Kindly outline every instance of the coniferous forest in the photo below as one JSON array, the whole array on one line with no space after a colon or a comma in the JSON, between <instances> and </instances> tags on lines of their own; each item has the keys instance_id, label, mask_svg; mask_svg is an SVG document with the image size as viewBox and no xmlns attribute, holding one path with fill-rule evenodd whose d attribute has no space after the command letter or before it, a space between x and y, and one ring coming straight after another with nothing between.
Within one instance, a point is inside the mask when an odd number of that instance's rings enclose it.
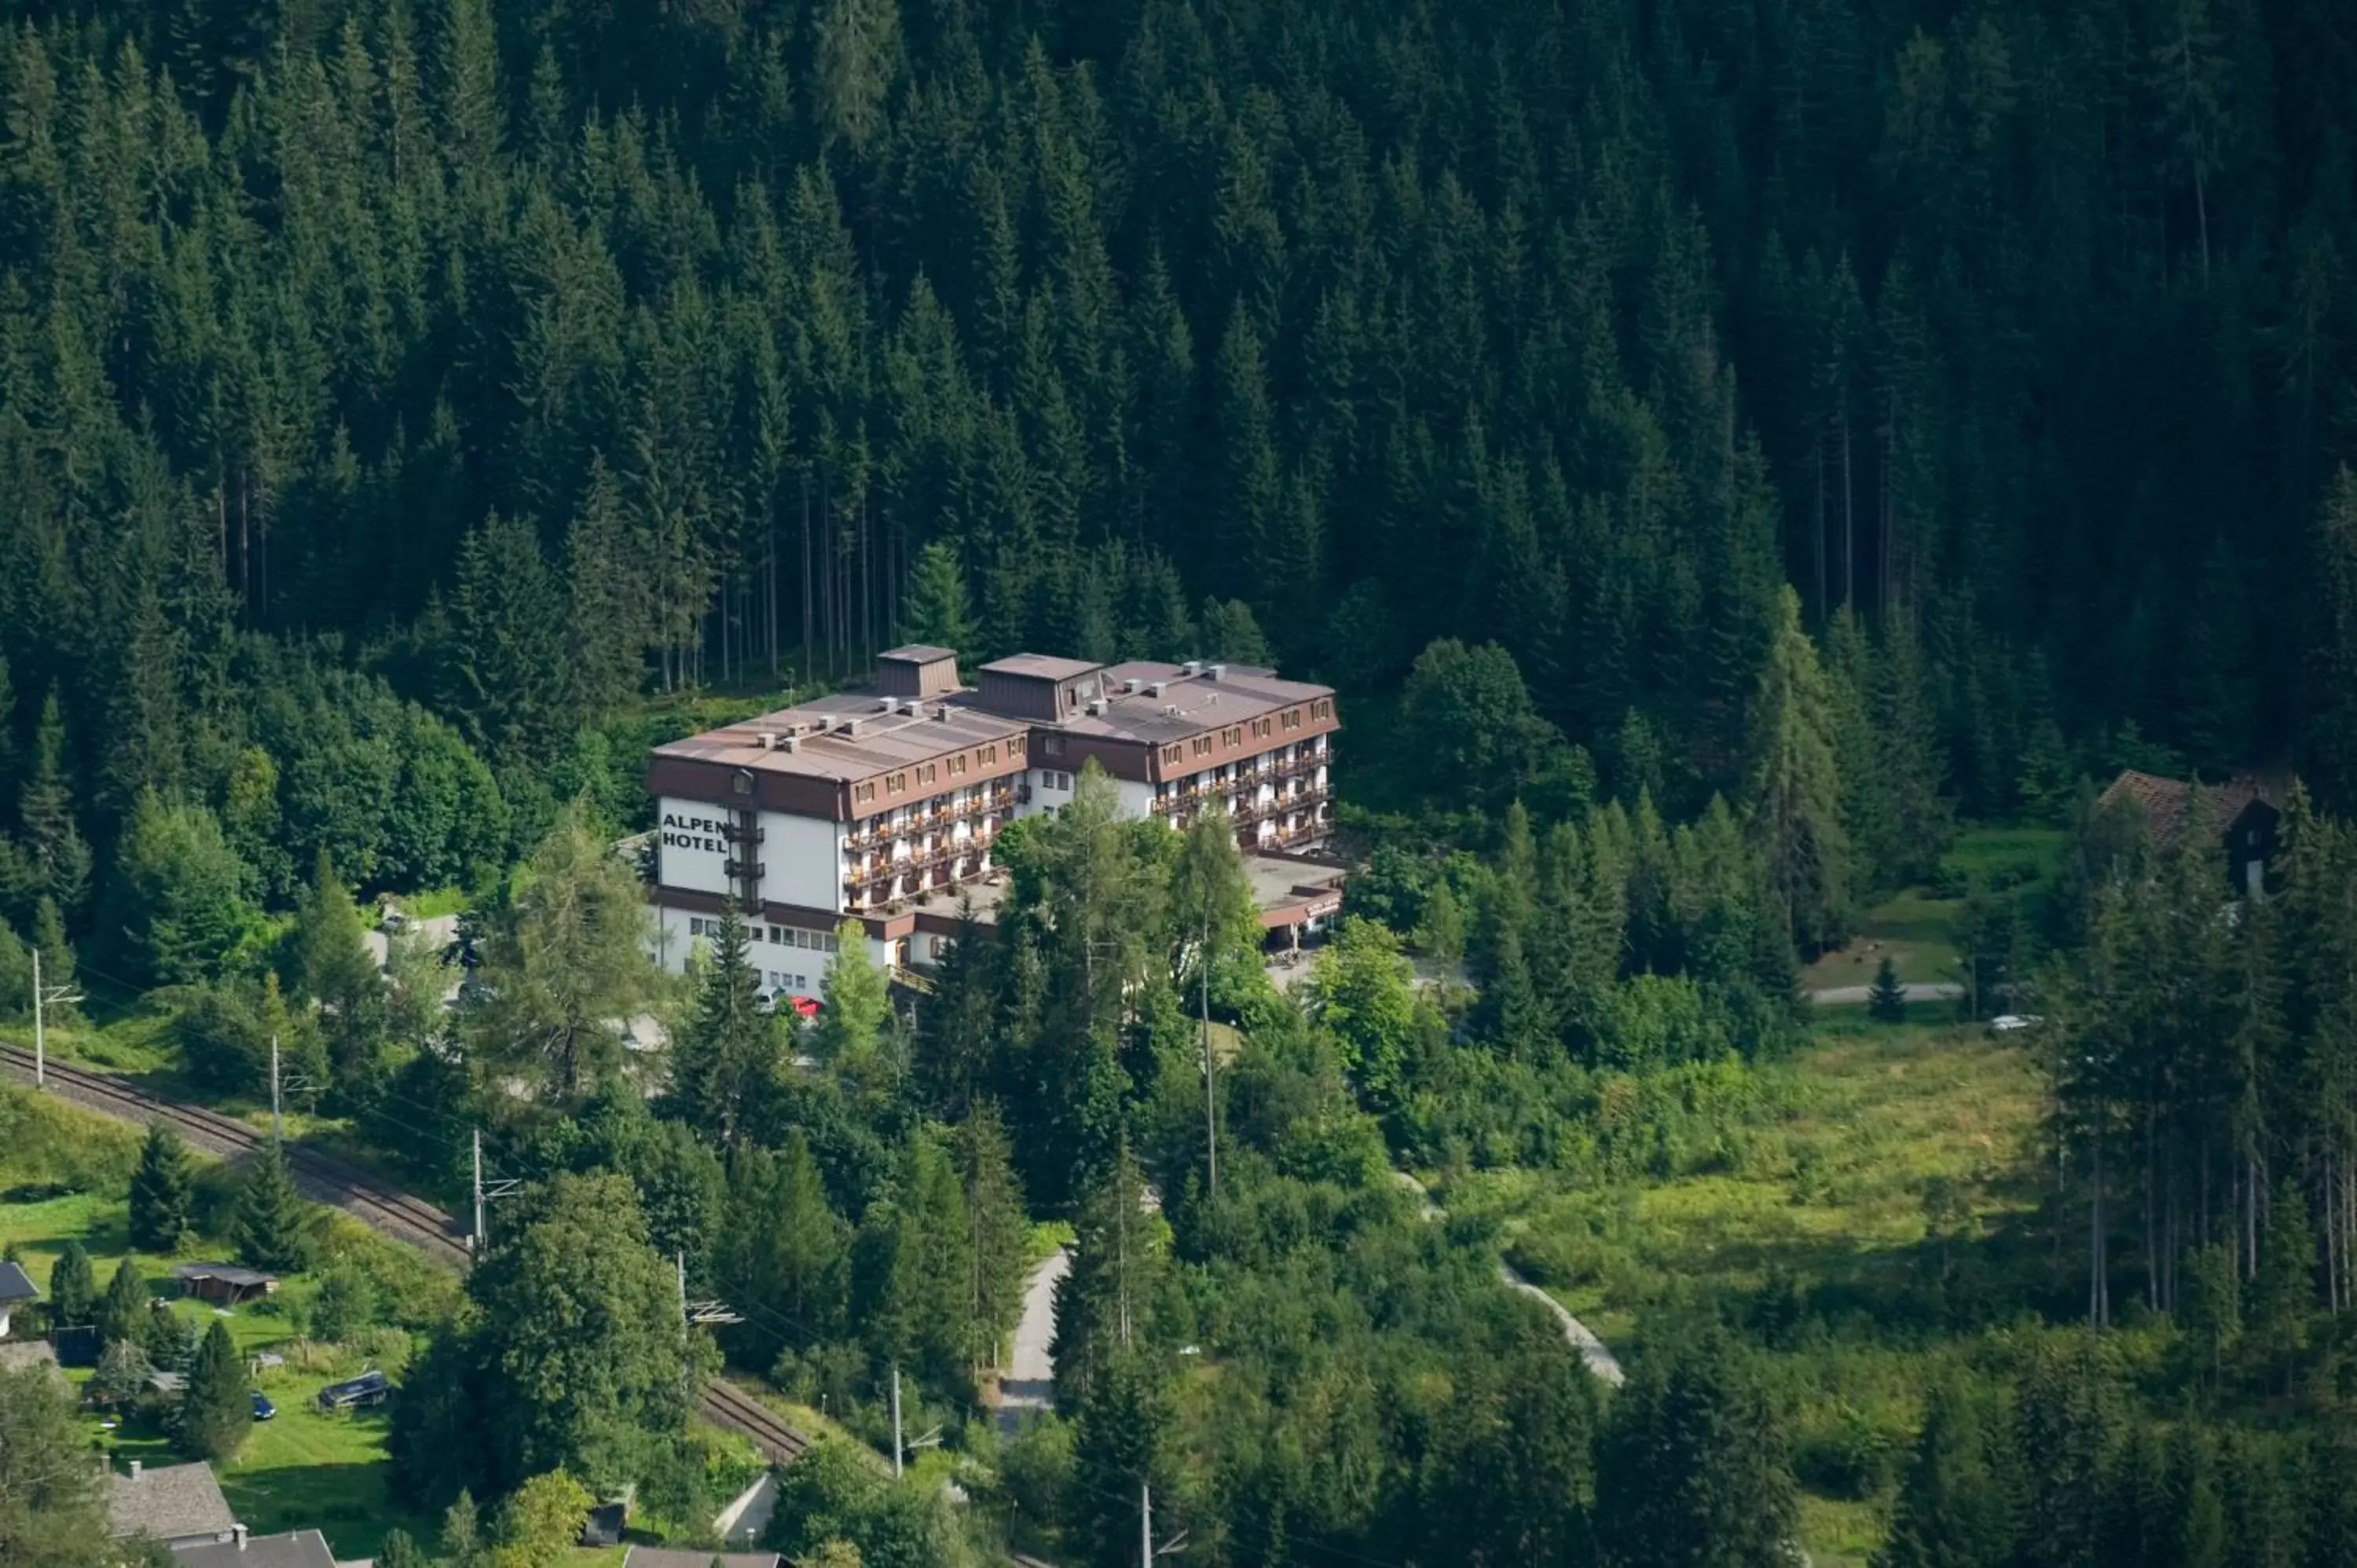
<instances>
[{"instance_id":1,"label":"coniferous forest","mask_svg":"<svg viewBox=\"0 0 2357 1568\"><path fill-rule=\"evenodd\" d=\"M801 1563L977 1563L1013 1543L1071 1564L1137 1563L1139 1487L1210 1564L1764 1565L1810 1548L1883 1568L2323 1568L2357 1560L2357 16L2333 0L151 0L0 1L0 1017L30 1011L36 951L69 1028L144 1019L190 1092L257 1103L283 1046L301 1102L421 1190L460 1204L475 1134L522 1187L458 1305L415 1334L383 1456L455 1568L532 1563L527 1514L626 1489L680 1520L714 1503L686 1394L722 1364L875 1443L887 1374L948 1437L972 1510L884 1484L845 1440L787 1469L772 1541ZM733 916L685 983L657 974L636 934L643 890L610 843L646 823L644 747L773 698L850 682L907 639L961 650L1262 662L1336 687L1347 917L1297 987L1273 981L1227 835L1123 822L1089 779L1066 815L1010 829L998 934L965 933L915 1004L859 960L835 964L813 1026L764 1013ZM1889 900L1952 902L1968 1045L2019 1079L2024 1145L1903 1187L1905 1242L1815 1274L1646 1251L1672 1185L1789 1177L1792 1208L1868 1205L1803 1131L1845 1111L1790 1065L1825 1038L1802 978ZM2212 855L2093 797L2127 768L2171 779L2280 779L2284 834L2263 897L2227 905ZM1056 1416L1000 1444L981 1398L1041 1251L1036 1222L1073 1250L1057 1315ZM363 950L359 894L450 897L482 973L452 1009L422 947ZM157 1140L128 1196L133 1234L171 1251L204 1225L182 1151ZM238 1246L297 1273L300 1196L276 1146L236 1200ZM1606 1314L1629 1380L1608 1392L1498 1270ZM70 1289L128 1387L145 1364L136 1269L102 1308L78 1246ZM0 1463L69 1429L28 1381L0 1388ZM2044 835L2052 866L1954 861L1964 827ZM217 1414L183 1444L235 1451L233 1367L203 1346ZM1867 1003L1876 1027L1923 1017L1887 954ZM679 1329L689 1291L758 1305L714 1337ZM649 1013L672 1027L658 1067L635 1066L610 1024ZM333 1318L364 1316L371 1288L339 1260ZM595 1335L549 1325L597 1295Z\"/></svg>"}]
</instances>

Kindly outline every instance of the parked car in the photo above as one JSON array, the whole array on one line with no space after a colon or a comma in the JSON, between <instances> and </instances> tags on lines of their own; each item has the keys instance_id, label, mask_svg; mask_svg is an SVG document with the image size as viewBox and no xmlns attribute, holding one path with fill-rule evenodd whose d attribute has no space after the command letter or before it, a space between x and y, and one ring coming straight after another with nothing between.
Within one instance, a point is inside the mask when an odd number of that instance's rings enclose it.
<instances>
[{"instance_id":1,"label":"parked car","mask_svg":"<svg viewBox=\"0 0 2357 1568\"><path fill-rule=\"evenodd\" d=\"M251 1395L252 1418L256 1421L267 1421L274 1418L277 1412L274 1404L261 1391L253 1391Z\"/></svg>"},{"instance_id":2,"label":"parked car","mask_svg":"<svg viewBox=\"0 0 2357 1568\"><path fill-rule=\"evenodd\" d=\"M1997 1015L1990 1020L1989 1028L1992 1033L2004 1034L2026 1030L2033 1027L2042 1022L2042 1018L2037 1015L2026 1015L2007 1014Z\"/></svg>"},{"instance_id":3,"label":"parked car","mask_svg":"<svg viewBox=\"0 0 2357 1568\"><path fill-rule=\"evenodd\" d=\"M387 1375L380 1370L371 1369L351 1380L328 1385L321 1390L317 1397L320 1410L330 1412L347 1408L374 1406L383 1403L392 1391Z\"/></svg>"}]
</instances>

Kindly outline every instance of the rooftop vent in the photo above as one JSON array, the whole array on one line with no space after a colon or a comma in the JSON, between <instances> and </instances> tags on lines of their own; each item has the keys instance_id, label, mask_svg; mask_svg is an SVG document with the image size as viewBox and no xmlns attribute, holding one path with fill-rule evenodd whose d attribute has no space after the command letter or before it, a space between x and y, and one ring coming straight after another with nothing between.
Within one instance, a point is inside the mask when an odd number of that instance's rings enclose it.
<instances>
[{"instance_id":1,"label":"rooftop vent","mask_svg":"<svg viewBox=\"0 0 2357 1568\"><path fill-rule=\"evenodd\" d=\"M902 703L899 709L902 715L912 717L917 716L920 710L920 704L912 699Z\"/></svg>"},{"instance_id":2,"label":"rooftop vent","mask_svg":"<svg viewBox=\"0 0 2357 1568\"><path fill-rule=\"evenodd\" d=\"M887 696L879 699L878 712L885 714L889 714L894 712L898 706L898 700L892 697Z\"/></svg>"},{"instance_id":3,"label":"rooftop vent","mask_svg":"<svg viewBox=\"0 0 2357 1568\"><path fill-rule=\"evenodd\" d=\"M790 753L798 753L802 746L802 738L799 735L791 733L780 737L780 744L783 749Z\"/></svg>"},{"instance_id":4,"label":"rooftop vent","mask_svg":"<svg viewBox=\"0 0 2357 1568\"><path fill-rule=\"evenodd\" d=\"M1125 693L1133 694L1141 690L1142 682L1139 678L1131 677L1124 679L1123 687Z\"/></svg>"},{"instance_id":5,"label":"rooftop vent","mask_svg":"<svg viewBox=\"0 0 2357 1568\"><path fill-rule=\"evenodd\" d=\"M848 736L856 736L860 731L861 721L856 717L845 717L839 721L839 733Z\"/></svg>"},{"instance_id":6,"label":"rooftop vent","mask_svg":"<svg viewBox=\"0 0 2357 1568\"><path fill-rule=\"evenodd\" d=\"M1167 704L1163 711L1166 717L1178 717L1181 709L1176 704Z\"/></svg>"},{"instance_id":7,"label":"rooftop vent","mask_svg":"<svg viewBox=\"0 0 2357 1568\"><path fill-rule=\"evenodd\" d=\"M1091 716L1101 716L1106 712L1106 703L1103 698L1090 700L1086 706L1086 714Z\"/></svg>"},{"instance_id":8,"label":"rooftop vent","mask_svg":"<svg viewBox=\"0 0 2357 1568\"><path fill-rule=\"evenodd\" d=\"M778 737L770 732L759 732L754 737L757 749L769 750L774 746Z\"/></svg>"},{"instance_id":9,"label":"rooftop vent","mask_svg":"<svg viewBox=\"0 0 2357 1568\"><path fill-rule=\"evenodd\" d=\"M946 722L950 717L950 710L948 704L936 704L933 713L933 718L938 721Z\"/></svg>"},{"instance_id":10,"label":"rooftop vent","mask_svg":"<svg viewBox=\"0 0 2357 1568\"><path fill-rule=\"evenodd\" d=\"M1208 678L1214 681L1220 681L1225 678L1228 667L1223 663L1213 663L1207 666L1205 672Z\"/></svg>"},{"instance_id":11,"label":"rooftop vent","mask_svg":"<svg viewBox=\"0 0 2357 1568\"><path fill-rule=\"evenodd\" d=\"M1148 684L1146 688L1147 693L1151 697L1158 699L1164 695L1166 688L1166 682L1157 681Z\"/></svg>"},{"instance_id":12,"label":"rooftop vent","mask_svg":"<svg viewBox=\"0 0 2357 1568\"><path fill-rule=\"evenodd\" d=\"M1183 663L1182 668L1184 674L1189 677L1194 677L1201 674L1203 666L1200 660L1189 660Z\"/></svg>"}]
</instances>

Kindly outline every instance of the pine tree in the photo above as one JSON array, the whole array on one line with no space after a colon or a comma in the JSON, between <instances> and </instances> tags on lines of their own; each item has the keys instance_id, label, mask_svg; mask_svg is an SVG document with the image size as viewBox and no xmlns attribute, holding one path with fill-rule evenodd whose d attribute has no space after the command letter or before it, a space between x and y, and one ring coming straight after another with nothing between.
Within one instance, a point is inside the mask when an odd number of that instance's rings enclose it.
<instances>
[{"instance_id":1,"label":"pine tree","mask_svg":"<svg viewBox=\"0 0 2357 1568\"><path fill-rule=\"evenodd\" d=\"M176 1442L181 1452L191 1458L221 1464L235 1456L252 1426L253 1412L244 1366L225 1323L216 1319L211 1323L188 1374L188 1381L176 1415Z\"/></svg>"},{"instance_id":2,"label":"pine tree","mask_svg":"<svg viewBox=\"0 0 2357 1568\"><path fill-rule=\"evenodd\" d=\"M1845 933L1848 918L1849 849L1832 738L1833 714L1827 686L1813 648L1801 626L1798 596L1787 588L1781 597L1776 633L1760 681L1751 721L1751 811L1765 845L1774 904L1795 944L1807 953L1832 945Z\"/></svg>"},{"instance_id":3,"label":"pine tree","mask_svg":"<svg viewBox=\"0 0 2357 1568\"><path fill-rule=\"evenodd\" d=\"M968 608L963 575L955 545L945 540L934 540L920 550L912 564L907 596L901 612L899 635L908 642L945 648L970 655L979 651L975 630Z\"/></svg>"},{"instance_id":4,"label":"pine tree","mask_svg":"<svg viewBox=\"0 0 2357 1568\"><path fill-rule=\"evenodd\" d=\"M892 1015L887 979L870 958L865 928L856 920L845 920L835 932L836 950L829 959L822 989L822 1008L812 1038L816 1055L834 1070L858 1082L873 1075Z\"/></svg>"},{"instance_id":5,"label":"pine tree","mask_svg":"<svg viewBox=\"0 0 2357 1568\"><path fill-rule=\"evenodd\" d=\"M2012 1561L2014 1524L2012 1504L1999 1463L2001 1442L1975 1392L1947 1382L1933 1389L1921 1432L1900 1488L1889 1538L1873 1560L1875 1568L2004 1568Z\"/></svg>"},{"instance_id":6,"label":"pine tree","mask_svg":"<svg viewBox=\"0 0 2357 1568\"><path fill-rule=\"evenodd\" d=\"M282 1143L274 1139L265 1144L242 1177L231 1222L231 1232L239 1259L253 1267L277 1273L295 1273L307 1266L311 1251L311 1223L309 1212L296 1187Z\"/></svg>"},{"instance_id":7,"label":"pine tree","mask_svg":"<svg viewBox=\"0 0 2357 1568\"><path fill-rule=\"evenodd\" d=\"M677 1113L725 1151L736 1148L750 1108L780 1063L775 1015L764 1014L759 1004L759 974L748 956L748 929L733 901L725 908L711 950L702 961L694 1015L671 1047L671 1098Z\"/></svg>"},{"instance_id":8,"label":"pine tree","mask_svg":"<svg viewBox=\"0 0 2357 1568\"><path fill-rule=\"evenodd\" d=\"M971 1367L994 1366L1000 1344L1020 1316L1030 1230L1004 1124L995 1105L984 1101L952 1134L951 1153L958 1172L971 1237L965 1251L970 1269L963 1319L963 1348Z\"/></svg>"},{"instance_id":9,"label":"pine tree","mask_svg":"<svg viewBox=\"0 0 2357 1568\"><path fill-rule=\"evenodd\" d=\"M1113 1167L1087 1195L1076 1218L1071 1270L1055 1289L1055 1330L1050 1348L1060 1407L1085 1399L1098 1370L1148 1344L1157 1300L1167 1269L1168 1226L1144 1207L1144 1176L1125 1142L1118 1146Z\"/></svg>"},{"instance_id":10,"label":"pine tree","mask_svg":"<svg viewBox=\"0 0 2357 1568\"><path fill-rule=\"evenodd\" d=\"M745 1324L727 1330L731 1351L762 1367L773 1364L782 1349L804 1348L836 1333L844 1316L847 1282L847 1237L844 1224L829 1206L820 1172L803 1133L797 1129L777 1153L751 1144L740 1150L729 1179L728 1220L720 1248L720 1274L727 1288L770 1305L771 1312L750 1315Z\"/></svg>"},{"instance_id":11,"label":"pine tree","mask_svg":"<svg viewBox=\"0 0 2357 1568\"><path fill-rule=\"evenodd\" d=\"M48 1294L48 1312L51 1324L57 1326L82 1326L95 1321L98 1301L93 1272L88 1254L78 1240L70 1240L51 1268Z\"/></svg>"},{"instance_id":12,"label":"pine tree","mask_svg":"<svg viewBox=\"0 0 2357 1568\"><path fill-rule=\"evenodd\" d=\"M2308 665L2304 685L2303 772L2321 805L2338 811L2357 807L2357 473L2343 465L2330 484L2317 521L2308 583L2311 600L2305 648Z\"/></svg>"},{"instance_id":13,"label":"pine tree","mask_svg":"<svg viewBox=\"0 0 2357 1568\"><path fill-rule=\"evenodd\" d=\"M814 116L825 142L845 141L854 152L863 151L882 128L884 103L899 69L900 25L899 0L828 0L818 16L812 98Z\"/></svg>"},{"instance_id":14,"label":"pine tree","mask_svg":"<svg viewBox=\"0 0 2357 1568\"><path fill-rule=\"evenodd\" d=\"M1786 1559L1796 1519L1797 1494L1786 1456L1783 1430L1755 1377L1723 1336L1715 1332L1683 1348L1663 1348L1648 1357L1613 1403L1600 1447L1596 1491L1603 1561L1620 1567L1714 1568L1716 1564L1775 1563Z\"/></svg>"},{"instance_id":15,"label":"pine tree","mask_svg":"<svg viewBox=\"0 0 2357 1568\"><path fill-rule=\"evenodd\" d=\"M132 1259L127 1257L120 1262L98 1310L96 1321L102 1346L122 1341L144 1346L152 1304L148 1286Z\"/></svg>"},{"instance_id":16,"label":"pine tree","mask_svg":"<svg viewBox=\"0 0 2357 1568\"><path fill-rule=\"evenodd\" d=\"M1162 1379L1154 1358L1139 1350L1115 1350L1073 1403L1074 1539L1088 1545L1088 1562L1107 1568L1120 1568L1133 1561L1141 1484L1156 1486L1157 1535L1177 1526L1178 1493L1170 1484L1168 1426L1170 1419ZM1059 1403L1064 1402L1060 1360Z\"/></svg>"},{"instance_id":17,"label":"pine tree","mask_svg":"<svg viewBox=\"0 0 2357 1568\"><path fill-rule=\"evenodd\" d=\"M92 856L78 828L72 808L73 793L67 773L67 737L64 716L58 692L54 687L46 694L36 732L32 766L19 799L19 816L36 871L35 892L64 911L79 910L89 894Z\"/></svg>"},{"instance_id":18,"label":"pine tree","mask_svg":"<svg viewBox=\"0 0 2357 1568\"><path fill-rule=\"evenodd\" d=\"M129 1232L134 1246L146 1251L168 1253L178 1251L191 1230L192 1173L186 1147L169 1126L161 1121L150 1124L129 1190Z\"/></svg>"},{"instance_id":19,"label":"pine tree","mask_svg":"<svg viewBox=\"0 0 2357 1568\"><path fill-rule=\"evenodd\" d=\"M1886 953L1881 959L1867 999L1868 1015L1878 1023L1903 1024L1907 1017L1907 993L1892 959Z\"/></svg>"}]
</instances>

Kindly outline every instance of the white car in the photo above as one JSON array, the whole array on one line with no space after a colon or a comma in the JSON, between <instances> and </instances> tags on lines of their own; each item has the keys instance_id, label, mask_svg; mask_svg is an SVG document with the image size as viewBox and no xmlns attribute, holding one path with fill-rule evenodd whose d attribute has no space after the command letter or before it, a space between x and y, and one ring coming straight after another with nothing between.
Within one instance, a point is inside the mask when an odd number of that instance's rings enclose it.
<instances>
[{"instance_id":1,"label":"white car","mask_svg":"<svg viewBox=\"0 0 2357 1568\"><path fill-rule=\"evenodd\" d=\"M1990 1020L1989 1026L1992 1033L2002 1034L2030 1029L2043 1021L2039 1015L1999 1015Z\"/></svg>"}]
</instances>

